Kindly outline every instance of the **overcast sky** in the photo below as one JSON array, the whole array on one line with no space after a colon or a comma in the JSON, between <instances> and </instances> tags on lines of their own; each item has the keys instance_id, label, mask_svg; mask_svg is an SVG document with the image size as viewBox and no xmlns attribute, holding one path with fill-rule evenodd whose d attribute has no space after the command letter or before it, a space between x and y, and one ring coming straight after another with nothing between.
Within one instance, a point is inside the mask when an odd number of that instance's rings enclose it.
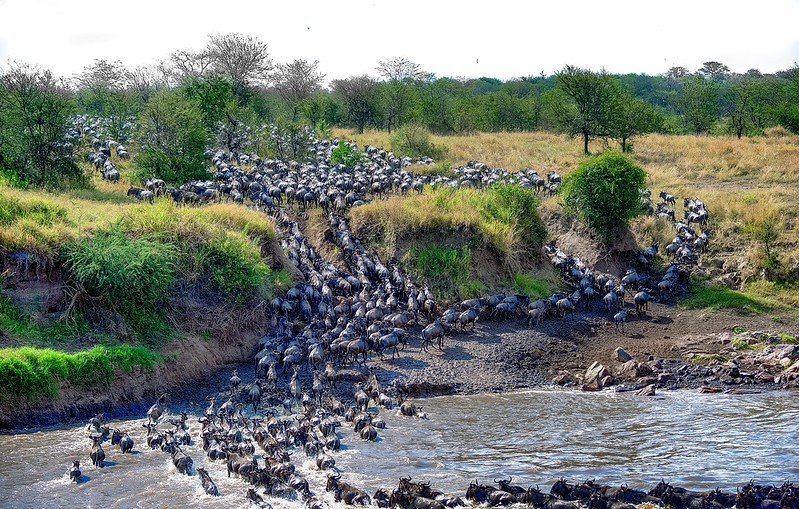
<instances>
[{"instance_id":1,"label":"overcast sky","mask_svg":"<svg viewBox=\"0 0 799 509\"><path fill-rule=\"evenodd\" d=\"M0 68L10 60L30 62L69 78L97 58L122 61L126 66L153 65L176 49L199 49L205 45L209 33L238 32L255 36L268 43L271 56L277 64L298 59L317 60L327 80L365 74L376 76L376 63L394 56L403 56L440 77L495 77L505 80L527 75L552 74L567 64L615 73L661 74L676 65L695 71L708 60L720 61L737 73L756 68L765 73L788 68L799 60L799 0L603 0L550 0L546 2L498 0L469 1L411 0L305 0L215 1L131 0L126 1L0 0Z\"/></svg>"}]
</instances>

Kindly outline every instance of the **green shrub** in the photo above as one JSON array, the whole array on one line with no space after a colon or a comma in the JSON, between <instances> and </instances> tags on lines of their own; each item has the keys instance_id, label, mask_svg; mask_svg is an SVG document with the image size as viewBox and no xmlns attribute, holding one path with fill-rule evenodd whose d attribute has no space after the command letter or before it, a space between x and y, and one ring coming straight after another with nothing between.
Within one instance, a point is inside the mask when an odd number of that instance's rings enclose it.
<instances>
[{"instance_id":1,"label":"green shrub","mask_svg":"<svg viewBox=\"0 0 799 509\"><path fill-rule=\"evenodd\" d=\"M352 167L356 165L368 162L368 157L363 153L352 147L351 145L341 142L331 153L330 159L332 164L342 164L348 167Z\"/></svg>"},{"instance_id":2,"label":"green shrub","mask_svg":"<svg viewBox=\"0 0 799 509\"><path fill-rule=\"evenodd\" d=\"M86 388L110 385L116 369L127 372L139 367L150 371L156 362L161 362L160 355L143 347L119 346L112 347L96 346L91 349L72 353L67 353L47 348L43 349L29 347L0 349L0 391L8 397L31 399L38 399L43 396L54 397L58 396L58 384L63 381L75 386Z\"/></svg>"},{"instance_id":3,"label":"green shrub","mask_svg":"<svg viewBox=\"0 0 799 509\"><path fill-rule=\"evenodd\" d=\"M203 117L198 105L176 90L161 90L151 97L138 119L136 137L142 148L134 160L135 174L140 179L156 177L174 184L181 184L189 180L207 178L209 174L205 164L205 151L209 138L206 130L202 123Z\"/></svg>"},{"instance_id":4,"label":"green shrub","mask_svg":"<svg viewBox=\"0 0 799 509\"><path fill-rule=\"evenodd\" d=\"M414 157L428 156L434 159L439 159L445 155L445 148L434 145L431 140L431 135L428 129L419 123L408 123L397 129L390 139L390 144L393 151L398 154Z\"/></svg>"},{"instance_id":5,"label":"green shrub","mask_svg":"<svg viewBox=\"0 0 799 509\"><path fill-rule=\"evenodd\" d=\"M464 284L468 288L467 284L471 268L471 252L468 247L459 249L435 245L430 245L414 249L410 252L411 262L411 270L418 279L426 282L437 296L446 297L451 297L457 294Z\"/></svg>"},{"instance_id":6,"label":"green shrub","mask_svg":"<svg viewBox=\"0 0 799 509\"><path fill-rule=\"evenodd\" d=\"M463 298L477 298L486 295L490 289L486 284L479 280L470 279L459 285L459 295Z\"/></svg>"},{"instance_id":7,"label":"green shrub","mask_svg":"<svg viewBox=\"0 0 799 509\"><path fill-rule=\"evenodd\" d=\"M554 290L553 285L544 280L531 277L525 274L517 274L513 276L511 283L513 289L518 292L529 296L532 298L541 298L549 296Z\"/></svg>"},{"instance_id":8,"label":"green shrub","mask_svg":"<svg viewBox=\"0 0 799 509\"><path fill-rule=\"evenodd\" d=\"M207 248L207 254L204 258L204 263L209 270L213 286L224 295L227 299L237 303L242 303L254 297L265 296L268 291L270 269L263 261L260 254L260 248L247 238L233 234L229 234L219 239L212 239Z\"/></svg>"},{"instance_id":9,"label":"green shrub","mask_svg":"<svg viewBox=\"0 0 799 509\"><path fill-rule=\"evenodd\" d=\"M75 281L89 292L98 295L102 295L111 307L124 311L140 307L152 309L158 301L164 298L168 287L174 279L174 262L176 250L172 244L155 242L142 238L128 238L118 230L99 231L93 236L85 237L66 247L64 256L66 265Z\"/></svg>"},{"instance_id":10,"label":"green shrub","mask_svg":"<svg viewBox=\"0 0 799 509\"><path fill-rule=\"evenodd\" d=\"M608 152L586 160L574 171L564 178L561 193L563 197L562 203L567 212L573 214L595 230L604 241L610 241L622 230L627 227L630 220L640 212L640 191L645 185L646 173L629 158L617 152Z\"/></svg>"},{"instance_id":11,"label":"green shrub","mask_svg":"<svg viewBox=\"0 0 799 509\"><path fill-rule=\"evenodd\" d=\"M88 322L80 317L69 323L57 322L48 326L38 326L31 321L30 317L25 314L4 296L0 295L0 330L4 334L15 339L28 342L56 342L79 338L86 335L90 329Z\"/></svg>"}]
</instances>

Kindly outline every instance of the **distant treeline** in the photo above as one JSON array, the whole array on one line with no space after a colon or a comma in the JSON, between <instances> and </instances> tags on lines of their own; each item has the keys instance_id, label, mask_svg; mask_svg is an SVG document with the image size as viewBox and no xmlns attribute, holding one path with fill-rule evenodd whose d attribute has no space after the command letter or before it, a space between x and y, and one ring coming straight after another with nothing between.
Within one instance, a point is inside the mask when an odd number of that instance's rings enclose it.
<instances>
[{"instance_id":1,"label":"distant treeline","mask_svg":"<svg viewBox=\"0 0 799 509\"><path fill-rule=\"evenodd\" d=\"M753 69L737 74L720 62L709 61L696 71L676 66L657 76L638 74L617 75L567 66L553 76L528 76L506 81L488 77L467 79L437 77L404 58L396 57L379 62L375 74L332 79L327 87L316 62L272 63L266 44L249 35L211 35L206 48L173 52L167 60L153 67L128 68L122 63L97 60L69 80L55 78L47 71L12 62L0 75L0 167L7 173L13 170L22 180L45 181L48 167L62 165L73 156L61 135L72 126L67 120L79 114L103 119L96 135L125 143L132 141L145 150L143 165L180 167L200 165L198 158L179 154L186 147L213 147L285 157L300 157L304 125L323 131L335 126L392 131L411 122L438 134L503 131L557 131L580 136L587 152L589 139L616 140L624 151L631 149L630 139L645 133L756 135L777 124L799 134L799 66L767 75Z\"/></svg>"}]
</instances>

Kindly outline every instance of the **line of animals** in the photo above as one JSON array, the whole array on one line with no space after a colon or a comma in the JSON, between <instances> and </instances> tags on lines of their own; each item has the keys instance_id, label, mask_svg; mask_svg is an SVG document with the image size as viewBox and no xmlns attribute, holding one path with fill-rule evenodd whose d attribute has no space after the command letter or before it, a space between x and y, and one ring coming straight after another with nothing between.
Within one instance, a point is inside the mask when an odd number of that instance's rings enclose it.
<instances>
[{"instance_id":1,"label":"line of animals","mask_svg":"<svg viewBox=\"0 0 799 509\"><path fill-rule=\"evenodd\" d=\"M222 464L228 477L238 477L247 483L246 496L255 507L271 508L269 497L303 502L308 509L328 509L328 504L312 490L307 478L298 472L291 457L301 450L312 460L318 470L327 472L325 489L336 502L353 505L408 509L444 509L476 504L496 507L520 504L539 509L632 509L645 503L677 509L724 509L799 509L799 489L789 482L779 486L748 483L738 488L735 493L720 490L694 491L662 481L647 491L599 484L592 480L573 484L562 478L553 483L549 491L512 484L514 478L494 479L494 485L471 482L462 497L433 488L431 482L414 482L410 476L400 478L395 489L379 488L371 497L367 492L342 478L342 474L335 466L334 453L341 447L337 429L342 426L341 419L353 424L355 430L376 427L377 418L367 408L380 390L375 378L363 390L367 399L348 409L331 395L323 404L306 404L302 413L280 418L268 411L263 417L246 417L241 414L241 405L215 407L213 399L199 422L202 427L195 439L200 441L211 465ZM192 460L181 448L194 443L187 431L185 412L178 420L167 417L166 395L162 395L147 412L147 446L152 450L160 449L171 455L176 471L191 476L196 472L203 491L210 496L218 496L220 492L209 471L201 467L194 469ZM110 434L101 414L88 421L93 444L90 456L96 467L101 468L105 455L100 444ZM81 477L79 461L75 461L67 474L72 481L78 482ZM118 444L124 453L132 451L133 443L122 445L127 434L121 434ZM238 388L235 372L231 378L231 393ZM161 431L157 428L168 423L174 430Z\"/></svg>"}]
</instances>

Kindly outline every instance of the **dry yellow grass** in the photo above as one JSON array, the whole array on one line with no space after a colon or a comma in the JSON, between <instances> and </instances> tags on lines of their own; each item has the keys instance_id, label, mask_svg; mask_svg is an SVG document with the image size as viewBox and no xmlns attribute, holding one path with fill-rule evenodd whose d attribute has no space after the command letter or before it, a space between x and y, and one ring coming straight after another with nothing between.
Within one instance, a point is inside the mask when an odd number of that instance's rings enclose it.
<instances>
[{"instance_id":1,"label":"dry yellow grass","mask_svg":"<svg viewBox=\"0 0 799 509\"><path fill-rule=\"evenodd\" d=\"M659 191L671 193L678 198L697 197L703 200L711 214L712 246L713 255L740 265L748 263L749 275L757 275L756 267L762 251L745 233L745 224L775 218L781 227L777 246L782 266L799 270L799 234L795 228L799 211L799 137L780 129L771 129L762 137L738 139L730 137L650 135L635 139L633 158L648 172L647 184L656 203ZM447 147L447 161L458 166L470 160L476 160L512 171L530 167L542 173L554 170L566 176L583 158L580 141L556 134L535 132L531 133L482 133L470 136L432 136L433 143ZM669 224L651 218L638 218L632 227L642 246L654 241L669 242L674 232ZM389 147L389 136L384 132L369 132L359 135L351 131L339 130L336 135L345 139L354 139L361 146L367 143L384 147ZM557 209L557 198L543 198L541 207L544 215ZM591 148L596 151L603 150L600 142L592 142Z\"/></svg>"}]
</instances>

